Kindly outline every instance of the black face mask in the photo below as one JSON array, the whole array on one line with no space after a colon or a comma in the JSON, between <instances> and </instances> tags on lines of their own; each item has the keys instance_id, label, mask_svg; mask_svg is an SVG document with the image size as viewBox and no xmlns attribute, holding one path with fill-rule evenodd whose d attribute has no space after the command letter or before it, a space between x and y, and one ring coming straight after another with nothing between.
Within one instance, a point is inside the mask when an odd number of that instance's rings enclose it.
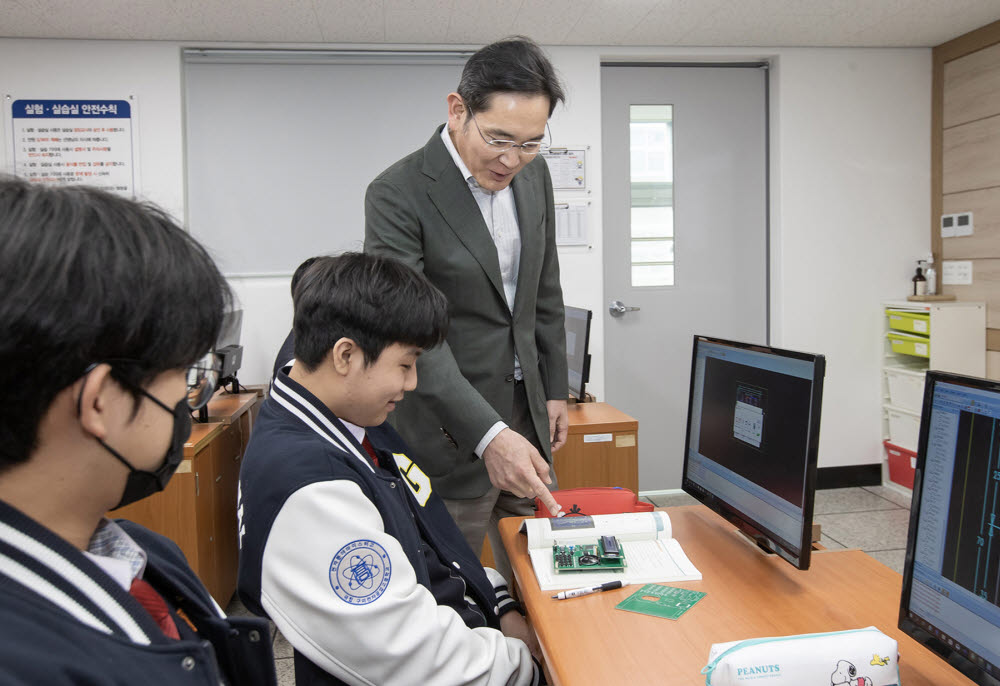
<instances>
[{"instance_id":1,"label":"black face mask","mask_svg":"<svg viewBox=\"0 0 1000 686\"><path fill-rule=\"evenodd\" d=\"M129 469L129 473L121 500L113 509L116 509L140 500L164 489L183 459L184 445L192 430L192 422L191 411L187 403L186 398L182 398L172 410L166 405L143 389L138 389L141 393L163 409L173 415L173 431L171 441L161 465L153 471L139 470L132 466L123 456L100 439L96 439L102 446Z\"/></svg>"}]
</instances>

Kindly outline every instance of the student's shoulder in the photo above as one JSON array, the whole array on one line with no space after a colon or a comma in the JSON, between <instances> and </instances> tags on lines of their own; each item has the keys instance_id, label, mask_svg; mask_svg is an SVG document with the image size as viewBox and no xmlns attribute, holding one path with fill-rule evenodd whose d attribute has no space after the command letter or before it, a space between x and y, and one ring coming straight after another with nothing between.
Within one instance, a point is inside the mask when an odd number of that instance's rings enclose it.
<instances>
[{"instance_id":1,"label":"student's shoulder","mask_svg":"<svg viewBox=\"0 0 1000 686\"><path fill-rule=\"evenodd\" d=\"M354 457L344 447L333 442L297 419L286 415L266 413L262 410L255 425L242 462L241 471L241 481L245 487L251 484L266 486L268 490L290 488L294 485L302 485L313 482L345 478L354 480L356 470L353 466Z\"/></svg>"}]
</instances>

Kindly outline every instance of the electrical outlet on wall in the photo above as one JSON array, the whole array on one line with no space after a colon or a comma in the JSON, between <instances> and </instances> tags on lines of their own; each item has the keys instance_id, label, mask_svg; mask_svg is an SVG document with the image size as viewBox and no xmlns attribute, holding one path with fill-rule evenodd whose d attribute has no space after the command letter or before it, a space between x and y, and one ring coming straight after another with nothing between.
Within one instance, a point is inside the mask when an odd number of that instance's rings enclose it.
<instances>
[{"instance_id":1,"label":"electrical outlet on wall","mask_svg":"<svg viewBox=\"0 0 1000 686\"><path fill-rule=\"evenodd\" d=\"M945 285L971 285L973 281L973 265L972 261L964 261L946 260L942 262L942 283Z\"/></svg>"}]
</instances>

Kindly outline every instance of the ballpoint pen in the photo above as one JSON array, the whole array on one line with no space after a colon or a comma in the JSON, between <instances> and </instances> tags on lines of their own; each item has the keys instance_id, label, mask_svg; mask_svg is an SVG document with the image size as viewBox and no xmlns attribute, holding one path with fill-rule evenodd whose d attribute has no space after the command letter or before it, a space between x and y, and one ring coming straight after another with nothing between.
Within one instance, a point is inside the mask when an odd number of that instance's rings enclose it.
<instances>
[{"instance_id":1,"label":"ballpoint pen","mask_svg":"<svg viewBox=\"0 0 1000 686\"><path fill-rule=\"evenodd\" d=\"M620 580L616 580L602 584L564 591L560 591L557 595L553 595L552 598L560 600L577 597L599 592L617 589L628 585L628 582L624 582Z\"/></svg>"}]
</instances>

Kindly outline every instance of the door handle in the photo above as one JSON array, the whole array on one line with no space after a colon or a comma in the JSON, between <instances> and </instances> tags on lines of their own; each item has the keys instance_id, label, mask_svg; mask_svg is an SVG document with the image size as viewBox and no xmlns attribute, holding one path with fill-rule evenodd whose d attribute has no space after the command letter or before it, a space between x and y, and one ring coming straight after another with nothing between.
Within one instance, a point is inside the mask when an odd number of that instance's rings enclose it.
<instances>
[{"instance_id":1,"label":"door handle","mask_svg":"<svg viewBox=\"0 0 1000 686\"><path fill-rule=\"evenodd\" d=\"M639 311L641 307L636 307L626 306L621 300L613 300L609 305L609 312L612 317L618 318L623 316L628 312Z\"/></svg>"}]
</instances>

